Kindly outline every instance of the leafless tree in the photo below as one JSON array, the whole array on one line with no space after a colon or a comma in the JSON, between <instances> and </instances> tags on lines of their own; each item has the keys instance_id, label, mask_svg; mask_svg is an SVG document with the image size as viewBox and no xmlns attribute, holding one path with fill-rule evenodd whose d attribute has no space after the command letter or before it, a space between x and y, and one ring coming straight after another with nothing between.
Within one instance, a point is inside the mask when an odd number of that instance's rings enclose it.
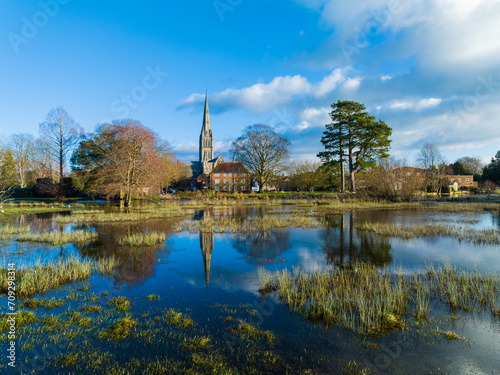
<instances>
[{"instance_id":1,"label":"leafless tree","mask_svg":"<svg viewBox=\"0 0 500 375\"><path fill-rule=\"evenodd\" d=\"M10 140L11 148L16 167L18 183L21 188L26 188L28 180L28 173L31 168L32 167L35 153L35 140L32 134L20 133L11 135Z\"/></svg>"},{"instance_id":2,"label":"leafless tree","mask_svg":"<svg viewBox=\"0 0 500 375\"><path fill-rule=\"evenodd\" d=\"M290 165L289 169L289 173L293 186L299 189L305 189L311 192L315 189L323 185L324 181L324 173L320 172L321 163L317 161L304 160L306 161L295 161Z\"/></svg>"},{"instance_id":3,"label":"leafless tree","mask_svg":"<svg viewBox=\"0 0 500 375\"><path fill-rule=\"evenodd\" d=\"M426 170L427 187L433 192L440 194L443 186L447 184L447 180L445 176L447 167L445 159L436 145L431 143L426 143L422 148L417 158L417 162L420 167Z\"/></svg>"},{"instance_id":4,"label":"leafless tree","mask_svg":"<svg viewBox=\"0 0 500 375\"><path fill-rule=\"evenodd\" d=\"M235 155L237 160L243 163L252 174L259 184L259 191L262 191L263 188L273 176L281 174L284 169L284 162L289 154L289 150L290 142L280 135L275 132L270 126L264 125L253 125L246 128L241 136L232 142L231 152Z\"/></svg>"},{"instance_id":5,"label":"leafless tree","mask_svg":"<svg viewBox=\"0 0 500 375\"><path fill-rule=\"evenodd\" d=\"M47 115L46 120L39 125L40 136L46 140L48 149L52 160L58 164L59 181L61 184L64 177L64 167L67 157L78 143L84 132L83 128L61 107L59 106L56 108L51 110Z\"/></svg>"},{"instance_id":6,"label":"leafless tree","mask_svg":"<svg viewBox=\"0 0 500 375\"><path fill-rule=\"evenodd\" d=\"M425 179L424 170L408 166L404 160L397 160L392 157L379 161L377 167L372 169L363 175L362 183L365 188L365 192L371 197L392 201L399 200L406 201L410 201L420 194L424 186Z\"/></svg>"}]
</instances>

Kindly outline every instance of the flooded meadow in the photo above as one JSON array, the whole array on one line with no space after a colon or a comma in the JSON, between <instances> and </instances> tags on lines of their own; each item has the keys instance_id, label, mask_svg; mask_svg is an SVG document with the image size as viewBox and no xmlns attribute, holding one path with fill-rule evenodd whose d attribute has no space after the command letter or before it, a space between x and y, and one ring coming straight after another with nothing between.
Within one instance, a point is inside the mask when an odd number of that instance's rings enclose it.
<instances>
[{"instance_id":1,"label":"flooded meadow","mask_svg":"<svg viewBox=\"0 0 500 375\"><path fill-rule=\"evenodd\" d=\"M9 326L8 319L8 266L16 265L16 367L13 371L3 359L1 373L46 374L68 373L131 374L406 374L410 373L491 374L500 370L500 207L499 203L353 204L298 201L285 204L242 204L236 201L210 205L197 202L144 204L128 210L107 204L74 204L36 213L22 212L0 218L0 240L2 261L0 307L0 338L7 354Z\"/></svg>"}]
</instances>

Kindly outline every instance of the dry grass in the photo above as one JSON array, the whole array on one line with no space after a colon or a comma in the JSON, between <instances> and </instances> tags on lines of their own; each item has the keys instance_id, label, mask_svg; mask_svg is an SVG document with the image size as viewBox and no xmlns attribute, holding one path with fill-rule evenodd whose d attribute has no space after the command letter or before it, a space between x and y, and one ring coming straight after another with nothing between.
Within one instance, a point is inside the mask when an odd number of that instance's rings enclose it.
<instances>
[{"instance_id":1,"label":"dry grass","mask_svg":"<svg viewBox=\"0 0 500 375\"><path fill-rule=\"evenodd\" d=\"M39 242L48 243L54 245L58 245L70 243L78 243L82 244L95 242L98 238L97 232L90 231L86 230L76 230L78 231L66 232L61 232L57 231L38 233L24 233L17 236L17 241L22 242Z\"/></svg>"},{"instance_id":2,"label":"dry grass","mask_svg":"<svg viewBox=\"0 0 500 375\"><path fill-rule=\"evenodd\" d=\"M329 324L334 323L361 334L375 336L404 328L403 316L410 314L420 319L428 318L431 302L444 303L454 309L468 311L489 309L495 315L500 288L500 277L496 274L481 275L478 271L459 271L447 265L436 270L430 266L427 275L403 276L399 273L391 273L385 270L378 272L375 266L359 262L352 270L340 269L307 273L296 270L292 272L285 271L270 273L259 269L259 284L261 293L277 293L281 301L298 313L313 321L319 321Z\"/></svg>"},{"instance_id":3,"label":"dry grass","mask_svg":"<svg viewBox=\"0 0 500 375\"><path fill-rule=\"evenodd\" d=\"M21 264L17 264L18 270L16 273L16 293L18 297L27 297L39 293L43 293L55 288L63 284L85 279L87 279L94 271L103 274L111 272L116 262L114 258L108 258L101 261L94 262L89 260L73 257L62 261L52 262L45 265L38 263L30 267ZM7 269L0 269L0 293L7 293Z\"/></svg>"},{"instance_id":4,"label":"dry grass","mask_svg":"<svg viewBox=\"0 0 500 375\"><path fill-rule=\"evenodd\" d=\"M493 229L484 229L480 230L463 226L451 226L440 224L427 224L407 226L401 226L392 224L372 223L363 223L355 225L357 230L373 232L380 235L396 237L404 239L432 237L445 237L457 239L458 241L471 243L479 245L496 245L500 244L500 232Z\"/></svg>"},{"instance_id":5,"label":"dry grass","mask_svg":"<svg viewBox=\"0 0 500 375\"><path fill-rule=\"evenodd\" d=\"M166 233L151 232L149 233L140 233L126 236L118 238L118 243L123 246L139 247L142 246L153 246L157 244L165 241L166 237Z\"/></svg>"}]
</instances>

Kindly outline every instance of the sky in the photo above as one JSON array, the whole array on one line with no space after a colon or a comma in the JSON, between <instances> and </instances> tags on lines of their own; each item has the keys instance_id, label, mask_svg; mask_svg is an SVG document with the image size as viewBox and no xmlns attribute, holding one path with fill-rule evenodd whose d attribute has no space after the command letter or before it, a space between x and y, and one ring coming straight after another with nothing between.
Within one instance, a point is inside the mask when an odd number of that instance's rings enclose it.
<instances>
[{"instance_id":1,"label":"sky","mask_svg":"<svg viewBox=\"0 0 500 375\"><path fill-rule=\"evenodd\" d=\"M202 126L204 94L207 90L216 153L230 160L229 149L231 141L240 136L246 126L260 123L269 125L291 142L291 159L314 160L323 147L320 141L333 103L339 100L353 100L364 104L370 114L384 121L393 129L391 155L413 164L421 147L428 142L436 144L449 163L463 156L478 156L488 163L500 147L500 0L360 0L349 2L337 0L224 0L143 1L47 0L36 1L1 0L0 7L0 136L5 142L12 133L38 134L38 127L52 107L61 106L90 134L99 123L121 118L131 118L139 121L168 141L180 160L198 160L198 137Z\"/></svg>"}]
</instances>

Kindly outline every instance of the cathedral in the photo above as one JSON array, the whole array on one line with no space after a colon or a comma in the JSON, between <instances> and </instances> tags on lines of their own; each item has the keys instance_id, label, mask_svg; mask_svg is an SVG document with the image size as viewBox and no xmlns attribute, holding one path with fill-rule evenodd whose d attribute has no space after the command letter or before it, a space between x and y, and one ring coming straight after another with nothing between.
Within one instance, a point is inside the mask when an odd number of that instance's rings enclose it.
<instances>
[{"instance_id":1,"label":"cathedral","mask_svg":"<svg viewBox=\"0 0 500 375\"><path fill-rule=\"evenodd\" d=\"M207 175L219 164L224 162L224 160L220 154L216 159L214 155L213 136L210 124L208 101L208 97L206 93L202 127L199 140L199 161L195 161L191 162L192 178L196 178L204 174Z\"/></svg>"}]
</instances>

